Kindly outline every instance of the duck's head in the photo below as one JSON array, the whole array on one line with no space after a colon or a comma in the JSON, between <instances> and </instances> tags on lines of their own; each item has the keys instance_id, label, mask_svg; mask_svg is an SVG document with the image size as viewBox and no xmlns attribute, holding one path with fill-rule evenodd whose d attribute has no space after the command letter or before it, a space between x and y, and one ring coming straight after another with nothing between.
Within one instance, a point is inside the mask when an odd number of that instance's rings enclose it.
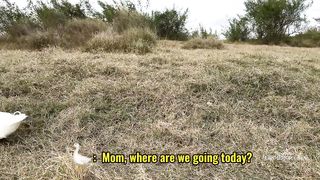
<instances>
[{"instance_id":1,"label":"duck's head","mask_svg":"<svg viewBox=\"0 0 320 180\"><path fill-rule=\"evenodd\" d=\"M13 113L14 116L19 118L19 120L24 120L28 118L29 117L25 114L20 113L22 112L16 111L18 112Z\"/></svg>"},{"instance_id":2,"label":"duck's head","mask_svg":"<svg viewBox=\"0 0 320 180\"><path fill-rule=\"evenodd\" d=\"M74 146L76 148L80 148L80 147L79 143L75 143Z\"/></svg>"}]
</instances>

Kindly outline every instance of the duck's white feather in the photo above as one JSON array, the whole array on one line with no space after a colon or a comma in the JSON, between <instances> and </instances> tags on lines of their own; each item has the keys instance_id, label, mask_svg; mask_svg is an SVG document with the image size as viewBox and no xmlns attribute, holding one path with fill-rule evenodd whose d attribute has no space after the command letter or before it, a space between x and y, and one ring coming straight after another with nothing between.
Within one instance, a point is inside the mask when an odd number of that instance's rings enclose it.
<instances>
[{"instance_id":1,"label":"duck's white feather","mask_svg":"<svg viewBox=\"0 0 320 180\"><path fill-rule=\"evenodd\" d=\"M13 114L4 112L0 112L0 139L6 138L9 135L16 131L23 120L24 120L28 117L24 114L19 113L21 112L17 112Z\"/></svg>"},{"instance_id":2,"label":"duck's white feather","mask_svg":"<svg viewBox=\"0 0 320 180\"><path fill-rule=\"evenodd\" d=\"M91 162L91 158L84 156L80 154L79 155L80 146L79 144L75 144L76 150L75 150L73 155L73 159L76 164L83 165L89 164Z\"/></svg>"},{"instance_id":3,"label":"duck's white feather","mask_svg":"<svg viewBox=\"0 0 320 180\"><path fill-rule=\"evenodd\" d=\"M91 158L86 157L79 154L78 154L74 156L74 160L76 164L85 165L85 164L89 164L91 162Z\"/></svg>"}]
</instances>

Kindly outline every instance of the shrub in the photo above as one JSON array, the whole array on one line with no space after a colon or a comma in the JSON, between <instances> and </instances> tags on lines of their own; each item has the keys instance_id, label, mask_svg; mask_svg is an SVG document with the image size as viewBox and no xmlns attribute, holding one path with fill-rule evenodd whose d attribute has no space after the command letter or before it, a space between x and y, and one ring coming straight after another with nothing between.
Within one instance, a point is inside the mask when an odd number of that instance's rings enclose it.
<instances>
[{"instance_id":1,"label":"shrub","mask_svg":"<svg viewBox=\"0 0 320 180\"><path fill-rule=\"evenodd\" d=\"M136 9L136 5L128 1L122 1L114 6L109 6L100 2L100 4L105 5L107 9L103 9L103 14L100 14L101 18L90 9L90 5L88 0L79 1L79 3L73 4L65 0L58 1L56 0L50 0L48 3L40 0L35 4L30 0L28 7L22 10L15 5L6 0L2 0L6 3L0 6L0 38L2 44L8 43L12 47L17 48L40 49L52 45L56 45L68 48L78 47L84 45L97 34L107 30L111 23L114 30L120 34L120 38L115 37L115 40L123 42L120 44L126 47L114 48L117 49L124 49L127 51L138 51L142 53L149 51L154 43L155 35L149 30L136 29L139 27L150 27L150 20L147 15L140 12ZM87 10L94 17L97 19L89 18ZM106 16L110 18L106 20L113 23L104 22ZM109 13L110 8L115 12ZM10 46L1 46L5 48ZM134 38L131 36L138 36Z\"/></svg>"},{"instance_id":2,"label":"shrub","mask_svg":"<svg viewBox=\"0 0 320 180\"><path fill-rule=\"evenodd\" d=\"M60 30L59 35L62 39L61 40L61 45L65 47L76 47L80 46L84 44L89 40L96 34L100 32L105 31L108 29L108 25L105 23L101 21L92 19L74 19L72 20L67 22L65 26Z\"/></svg>"},{"instance_id":3,"label":"shrub","mask_svg":"<svg viewBox=\"0 0 320 180\"><path fill-rule=\"evenodd\" d=\"M12 48L27 49L36 50L40 50L47 47L57 45L59 40L55 38L54 34L52 34L48 32L42 32L38 31L33 33L32 33L25 36L22 36L16 39L15 42L16 46Z\"/></svg>"},{"instance_id":4,"label":"shrub","mask_svg":"<svg viewBox=\"0 0 320 180\"><path fill-rule=\"evenodd\" d=\"M184 49L222 49L224 47L222 42L214 38L200 39L202 38L195 38L188 40L183 46Z\"/></svg>"},{"instance_id":5,"label":"shrub","mask_svg":"<svg viewBox=\"0 0 320 180\"><path fill-rule=\"evenodd\" d=\"M81 46L85 44L96 34L103 31L106 31L108 28L107 24L101 21L92 19L74 19L67 22L66 25L56 29L50 29L39 31L34 31L18 36L15 38L8 37L10 38L6 41L11 43L11 48L34 49L40 50L40 49L48 47L53 45L56 46L61 46L67 48L73 48Z\"/></svg>"},{"instance_id":6,"label":"shrub","mask_svg":"<svg viewBox=\"0 0 320 180\"><path fill-rule=\"evenodd\" d=\"M106 3L101 1L98 1L98 5L101 7L102 11L102 13L97 12L96 11L95 16L102 20L107 22L112 23L114 19L119 13L121 11L133 12L137 12L136 6L133 2L120 0L120 2L113 1L113 4Z\"/></svg>"},{"instance_id":7,"label":"shrub","mask_svg":"<svg viewBox=\"0 0 320 180\"><path fill-rule=\"evenodd\" d=\"M123 49L121 41L121 36L118 34L112 31L107 31L96 34L91 40L88 41L86 48L87 51L105 51L109 52L114 51L119 49Z\"/></svg>"},{"instance_id":8,"label":"shrub","mask_svg":"<svg viewBox=\"0 0 320 180\"><path fill-rule=\"evenodd\" d=\"M192 31L190 35L189 36L189 37L194 38L201 38L205 39L210 38L218 38L217 32L213 33L212 30L213 29L206 30L208 29L206 29L201 25L199 25L199 29Z\"/></svg>"},{"instance_id":9,"label":"shrub","mask_svg":"<svg viewBox=\"0 0 320 180\"><path fill-rule=\"evenodd\" d=\"M132 28L123 33L123 37L124 43L129 45L129 46L128 50L131 52L135 52L140 54L144 54L150 52L155 45L156 43L156 36L150 29Z\"/></svg>"},{"instance_id":10,"label":"shrub","mask_svg":"<svg viewBox=\"0 0 320 180\"><path fill-rule=\"evenodd\" d=\"M32 21L31 14L32 13L29 13L24 10L19 9L17 5L6 0L5 0L3 4L4 5L0 5L0 33L8 35L11 38L18 38L18 37L26 35L33 31L37 28L36 24Z\"/></svg>"},{"instance_id":11,"label":"shrub","mask_svg":"<svg viewBox=\"0 0 320 180\"><path fill-rule=\"evenodd\" d=\"M125 1L121 0L118 2L114 1L113 4L103 3L105 2L99 1L98 2L99 5L102 9L102 13L97 12L95 13L95 17L109 23L112 23L115 31L121 33L128 29L133 28L146 27L150 28L151 21L148 15L141 10L142 6L141 1L137 4L134 3L130 1ZM139 8L140 6L140 11L136 9Z\"/></svg>"},{"instance_id":12,"label":"shrub","mask_svg":"<svg viewBox=\"0 0 320 180\"><path fill-rule=\"evenodd\" d=\"M299 34L293 37L290 37L286 43L292 46L301 47L320 47L320 31L319 31L316 29L311 29L307 31L307 32Z\"/></svg>"},{"instance_id":13,"label":"shrub","mask_svg":"<svg viewBox=\"0 0 320 180\"><path fill-rule=\"evenodd\" d=\"M35 8L35 11L37 15L38 20L43 29L54 29L66 23L67 19L65 15L61 12L53 8L48 7L47 5L42 3L40 6Z\"/></svg>"},{"instance_id":14,"label":"shrub","mask_svg":"<svg viewBox=\"0 0 320 180\"><path fill-rule=\"evenodd\" d=\"M38 22L42 27L44 29L56 28L63 25L68 21L75 18L78 19L84 19L88 17L87 13L86 15L86 10L88 10L90 4L89 4L88 0L81 1L80 3L73 4L65 0L58 1L56 0L50 0L49 3L44 3L44 2L40 0L34 5L31 3L32 5L30 10L33 11Z\"/></svg>"},{"instance_id":15,"label":"shrub","mask_svg":"<svg viewBox=\"0 0 320 180\"><path fill-rule=\"evenodd\" d=\"M234 18L231 20L229 20L229 26L227 30L225 31L223 35L227 38L226 39L232 42L237 41L245 41L249 39L250 30L249 27L248 23L248 19L244 17L240 17L238 18Z\"/></svg>"},{"instance_id":16,"label":"shrub","mask_svg":"<svg viewBox=\"0 0 320 180\"><path fill-rule=\"evenodd\" d=\"M150 22L146 15L144 15L136 11L133 11L122 10L118 11L116 16L113 20L113 27L116 32L121 33L127 30L132 28L147 27L149 28L150 26Z\"/></svg>"},{"instance_id":17,"label":"shrub","mask_svg":"<svg viewBox=\"0 0 320 180\"><path fill-rule=\"evenodd\" d=\"M133 52L141 54L147 53L151 51L153 47L156 43L156 35L149 30L147 29L136 28L132 28L127 30L122 34L121 35L117 33L110 31L100 33L93 37L88 43L86 50L89 51L96 51L117 52Z\"/></svg>"},{"instance_id":18,"label":"shrub","mask_svg":"<svg viewBox=\"0 0 320 180\"><path fill-rule=\"evenodd\" d=\"M24 20L20 20L22 21L12 23L11 25L7 27L6 32L10 39L14 39L19 38L19 37L28 35L37 31L38 27L37 25L30 21L26 19Z\"/></svg>"}]
</instances>

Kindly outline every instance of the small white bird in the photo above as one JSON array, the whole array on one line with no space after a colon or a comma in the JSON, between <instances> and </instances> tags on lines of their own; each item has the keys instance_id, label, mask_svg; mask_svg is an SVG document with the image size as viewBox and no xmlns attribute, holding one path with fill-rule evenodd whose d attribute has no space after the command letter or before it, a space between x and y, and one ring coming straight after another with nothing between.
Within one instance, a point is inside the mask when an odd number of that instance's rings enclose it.
<instances>
[{"instance_id":1,"label":"small white bird","mask_svg":"<svg viewBox=\"0 0 320 180\"><path fill-rule=\"evenodd\" d=\"M19 112L12 113L14 114L4 112L0 112L0 139L8 138L6 137L11 134L17 130L22 121L26 119L28 116L24 115L26 114L22 114Z\"/></svg>"},{"instance_id":2,"label":"small white bird","mask_svg":"<svg viewBox=\"0 0 320 180\"><path fill-rule=\"evenodd\" d=\"M80 146L77 142L75 145L74 143L74 147L76 148L73 154L73 159L76 164L81 165L85 165L90 163L91 162L91 158L83 156L84 155L79 154Z\"/></svg>"},{"instance_id":3,"label":"small white bird","mask_svg":"<svg viewBox=\"0 0 320 180\"><path fill-rule=\"evenodd\" d=\"M212 107L213 105L213 103L209 101L207 103L208 106Z\"/></svg>"}]
</instances>

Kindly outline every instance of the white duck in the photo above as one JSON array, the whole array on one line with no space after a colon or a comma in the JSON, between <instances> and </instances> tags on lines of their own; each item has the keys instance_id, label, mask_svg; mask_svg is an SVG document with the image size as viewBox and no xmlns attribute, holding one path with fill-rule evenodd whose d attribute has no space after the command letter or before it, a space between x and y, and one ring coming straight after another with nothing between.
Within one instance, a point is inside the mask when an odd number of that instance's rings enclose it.
<instances>
[{"instance_id":1,"label":"white duck","mask_svg":"<svg viewBox=\"0 0 320 180\"><path fill-rule=\"evenodd\" d=\"M80 146L77 142L75 145L74 143L74 147L76 148L73 154L73 159L76 164L81 165L86 165L90 163L92 161L91 158L83 156L84 155L79 154Z\"/></svg>"},{"instance_id":2,"label":"white duck","mask_svg":"<svg viewBox=\"0 0 320 180\"><path fill-rule=\"evenodd\" d=\"M4 139L5 138L9 135L16 131L23 120L25 120L28 116L24 115L26 114L21 114L20 112L16 112L12 114L11 113L1 112L0 113L0 139Z\"/></svg>"}]
</instances>

